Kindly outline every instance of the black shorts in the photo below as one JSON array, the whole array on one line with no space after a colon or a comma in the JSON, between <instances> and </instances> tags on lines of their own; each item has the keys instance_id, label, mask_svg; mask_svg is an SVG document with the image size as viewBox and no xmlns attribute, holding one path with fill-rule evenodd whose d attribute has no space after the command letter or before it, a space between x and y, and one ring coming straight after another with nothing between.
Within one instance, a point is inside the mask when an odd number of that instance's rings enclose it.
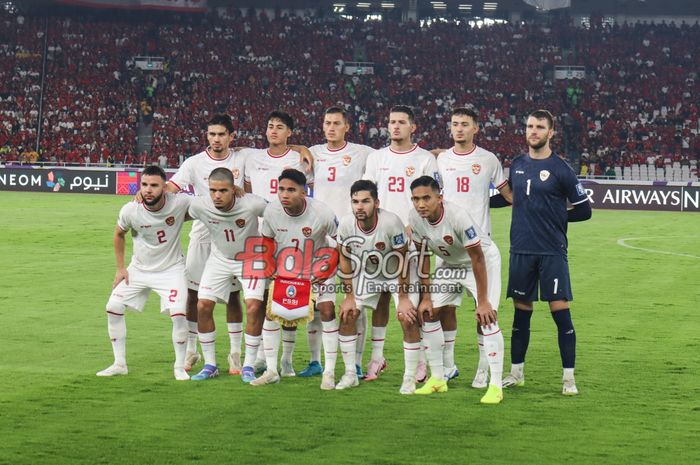
<instances>
[{"instance_id":1,"label":"black shorts","mask_svg":"<svg viewBox=\"0 0 700 465\"><path fill-rule=\"evenodd\" d=\"M507 297L523 301L531 302L540 300L549 302L560 300L573 301L571 288L567 257L562 255L536 255L511 253L510 258ZM539 285L539 299L538 296L538 283Z\"/></svg>"}]
</instances>

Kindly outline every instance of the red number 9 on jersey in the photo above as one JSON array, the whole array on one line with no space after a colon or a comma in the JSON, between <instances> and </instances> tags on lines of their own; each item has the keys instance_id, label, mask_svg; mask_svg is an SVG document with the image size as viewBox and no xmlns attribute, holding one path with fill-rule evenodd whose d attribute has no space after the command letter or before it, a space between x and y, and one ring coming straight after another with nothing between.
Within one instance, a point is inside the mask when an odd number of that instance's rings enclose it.
<instances>
[{"instance_id":1,"label":"red number 9 on jersey","mask_svg":"<svg viewBox=\"0 0 700 465\"><path fill-rule=\"evenodd\" d=\"M278 180L276 179L271 179L270 182L270 193L272 194L276 194L278 190Z\"/></svg>"}]
</instances>

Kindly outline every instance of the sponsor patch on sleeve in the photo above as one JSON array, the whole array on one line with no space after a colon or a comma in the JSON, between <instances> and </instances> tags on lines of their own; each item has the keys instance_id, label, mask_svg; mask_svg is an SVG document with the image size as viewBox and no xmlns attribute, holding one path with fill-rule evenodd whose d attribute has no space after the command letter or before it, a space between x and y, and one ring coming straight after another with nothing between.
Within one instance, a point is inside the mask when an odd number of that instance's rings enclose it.
<instances>
[{"instance_id":1,"label":"sponsor patch on sleeve","mask_svg":"<svg viewBox=\"0 0 700 465\"><path fill-rule=\"evenodd\" d=\"M404 234L402 233L395 235L392 240L393 244L393 245L398 246L402 245L405 243Z\"/></svg>"},{"instance_id":2,"label":"sponsor patch on sleeve","mask_svg":"<svg viewBox=\"0 0 700 465\"><path fill-rule=\"evenodd\" d=\"M433 173L433 177L438 183L440 187L440 188L444 188L442 178L439 172L440 171L437 171Z\"/></svg>"},{"instance_id":3,"label":"sponsor patch on sleeve","mask_svg":"<svg viewBox=\"0 0 700 465\"><path fill-rule=\"evenodd\" d=\"M576 188L577 193L581 196L585 196L586 194L584 189L581 183L577 183Z\"/></svg>"},{"instance_id":4,"label":"sponsor patch on sleeve","mask_svg":"<svg viewBox=\"0 0 700 465\"><path fill-rule=\"evenodd\" d=\"M473 226L465 230L465 233L468 238L468 239L472 240L477 237L477 235L476 231Z\"/></svg>"}]
</instances>

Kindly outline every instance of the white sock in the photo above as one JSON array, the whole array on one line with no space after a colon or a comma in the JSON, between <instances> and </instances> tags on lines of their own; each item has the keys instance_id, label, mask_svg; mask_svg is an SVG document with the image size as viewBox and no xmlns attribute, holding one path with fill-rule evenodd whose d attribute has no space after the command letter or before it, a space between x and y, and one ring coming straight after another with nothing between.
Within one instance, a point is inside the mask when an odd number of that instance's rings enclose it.
<instances>
[{"instance_id":1,"label":"white sock","mask_svg":"<svg viewBox=\"0 0 700 465\"><path fill-rule=\"evenodd\" d=\"M320 363L321 359L322 333L322 325L320 317L320 312L316 311L314 314L314 318L307 326L307 337L310 353L310 361L313 362L315 361Z\"/></svg>"},{"instance_id":2,"label":"white sock","mask_svg":"<svg viewBox=\"0 0 700 465\"><path fill-rule=\"evenodd\" d=\"M504 355L504 342L503 335L497 323L492 323L490 327L480 326L483 334L484 348L488 361L490 373L490 379L489 384L502 388L503 359Z\"/></svg>"},{"instance_id":3,"label":"white sock","mask_svg":"<svg viewBox=\"0 0 700 465\"><path fill-rule=\"evenodd\" d=\"M215 345L216 330L208 333L199 333L200 344L202 348L202 352L204 357L205 364L216 366Z\"/></svg>"},{"instance_id":4,"label":"white sock","mask_svg":"<svg viewBox=\"0 0 700 465\"><path fill-rule=\"evenodd\" d=\"M344 364L346 373L356 373L356 345L358 334L352 335L338 335L338 341Z\"/></svg>"},{"instance_id":5,"label":"white sock","mask_svg":"<svg viewBox=\"0 0 700 465\"><path fill-rule=\"evenodd\" d=\"M322 337L324 352L324 372L334 373L336 364L338 345L338 322L336 318L330 321L322 321L323 334Z\"/></svg>"},{"instance_id":6,"label":"white sock","mask_svg":"<svg viewBox=\"0 0 700 465\"><path fill-rule=\"evenodd\" d=\"M258 352L256 356L256 360L255 363L257 364L258 362L262 363L266 361L264 347L264 338L261 337L261 341L259 345Z\"/></svg>"},{"instance_id":7,"label":"white sock","mask_svg":"<svg viewBox=\"0 0 700 465\"><path fill-rule=\"evenodd\" d=\"M357 331L356 352L355 360L357 365L362 365L362 361L366 340L368 325L367 315L367 311L361 310L358 318L356 324Z\"/></svg>"},{"instance_id":8,"label":"white sock","mask_svg":"<svg viewBox=\"0 0 700 465\"><path fill-rule=\"evenodd\" d=\"M227 328L230 341L230 354L240 354L241 350L241 346L242 338L243 334L242 323L227 323Z\"/></svg>"},{"instance_id":9,"label":"white sock","mask_svg":"<svg viewBox=\"0 0 700 465\"><path fill-rule=\"evenodd\" d=\"M512 364L511 367L511 374L512 374L517 377L520 378L524 377L524 363L519 363L521 364Z\"/></svg>"},{"instance_id":10,"label":"white sock","mask_svg":"<svg viewBox=\"0 0 700 465\"><path fill-rule=\"evenodd\" d=\"M420 345L421 349L419 352L419 363L427 363L426 357L426 353L427 347L425 341L424 342L423 327L419 328L419 332L421 340L420 342L421 346Z\"/></svg>"},{"instance_id":11,"label":"white sock","mask_svg":"<svg viewBox=\"0 0 700 465\"><path fill-rule=\"evenodd\" d=\"M246 333L244 337L245 337L245 356L243 366L246 367L253 367L256 359L261 341L262 336L256 336L250 335Z\"/></svg>"},{"instance_id":12,"label":"white sock","mask_svg":"<svg viewBox=\"0 0 700 465\"><path fill-rule=\"evenodd\" d=\"M421 342L408 342L404 341L403 343L405 367L404 376L410 376L411 378L415 378L419 356L421 349Z\"/></svg>"},{"instance_id":13,"label":"white sock","mask_svg":"<svg viewBox=\"0 0 700 465\"><path fill-rule=\"evenodd\" d=\"M489 366L484 345L484 339L482 334L477 333L478 345L479 359L478 366L478 370L488 370Z\"/></svg>"},{"instance_id":14,"label":"white sock","mask_svg":"<svg viewBox=\"0 0 700 465\"><path fill-rule=\"evenodd\" d=\"M263 330L262 335L265 354L265 358L268 370L278 373L278 368L277 359L279 350L280 340L280 324L276 322L266 319L263 325Z\"/></svg>"},{"instance_id":15,"label":"white sock","mask_svg":"<svg viewBox=\"0 0 700 465\"><path fill-rule=\"evenodd\" d=\"M171 315L172 326L172 340L175 353L175 361L174 368L183 369L184 365L186 353L188 335L187 322L184 314L177 314L175 315Z\"/></svg>"},{"instance_id":16,"label":"white sock","mask_svg":"<svg viewBox=\"0 0 700 465\"><path fill-rule=\"evenodd\" d=\"M283 327L282 330L282 345L283 349L282 354L282 360L287 362L292 363L293 354L295 346L296 330L288 330Z\"/></svg>"},{"instance_id":17,"label":"white sock","mask_svg":"<svg viewBox=\"0 0 700 465\"><path fill-rule=\"evenodd\" d=\"M574 368L564 368L563 371L563 380L574 380Z\"/></svg>"},{"instance_id":18,"label":"white sock","mask_svg":"<svg viewBox=\"0 0 700 465\"><path fill-rule=\"evenodd\" d=\"M372 332L371 343L372 349L371 360L381 361L384 357L383 351L385 342L386 330L388 328L384 327L372 326Z\"/></svg>"},{"instance_id":19,"label":"white sock","mask_svg":"<svg viewBox=\"0 0 700 465\"><path fill-rule=\"evenodd\" d=\"M186 352L196 352L197 348L198 327L198 323L196 321L194 322L187 320L187 326L188 330L187 343Z\"/></svg>"},{"instance_id":20,"label":"white sock","mask_svg":"<svg viewBox=\"0 0 700 465\"><path fill-rule=\"evenodd\" d=\"M436 322L426 322L423 326L423 343L426 347L426 355L431 371L431 377L441 380L444 379L443 352L444 336L440 321Z\"/></svg>"},{"instance_id":21,"label":"white sock","mask_svg":"<svg viewBox=\"0 0 700 465\"><path fill-rule=\"evenodd\" d=\"M453 330L454 331L443 331L444 337L443 361L443 365L445 369L451 369L455 366L454 353L456 335L457 331Z\"/></svg>"},{"instance_id":22,"label":"white sock","mask_svg":"<svg viewBox=\"0 0 700 465\"><path fill-rule=\"evenodd\" d=\"M108 317L108 332L112 345L114 357L114 363L122 365L126 365L126 356L125 352L126 338L126 327L124 315L108 311L107 315Z\"/></svg>"}]
</instances>

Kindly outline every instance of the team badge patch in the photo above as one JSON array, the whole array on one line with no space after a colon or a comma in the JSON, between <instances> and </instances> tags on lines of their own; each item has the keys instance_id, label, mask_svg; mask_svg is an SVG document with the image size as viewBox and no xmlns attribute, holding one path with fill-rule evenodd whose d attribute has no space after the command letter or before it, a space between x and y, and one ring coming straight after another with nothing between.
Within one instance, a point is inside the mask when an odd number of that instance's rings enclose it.
<instances>
[{"instance_id":1,"label":"team badge patch","mask_svg":"<svg viewBox=\"0 0 700 465\"><path fill-rule=\"evenodd\" d=\"M231 170L233 175L235 179L239 179L240 175L240 170L236 168L235 168Z\"/></svg>"},{"instance_id":2,"label":"team badge patch","mask_svg":"<svg viewBox=\"0 0 700 465\"><path fill-rule=\"evenodd\" d=\"M239 228L243 228L245 225L246 224L245 219L241 218L235 221L235 223Z\"/></svg>"},{"instance_id":3,"label":"team badge patch","mask_svg":"<svg viewBox=\"0 0 700 465\"><path fill-rule=\"evenodd\" d=\"M312 229L309 227L303 227L302 230L303 235L306 237L310 237L312 233Z\"/></svg>"},{"instance_id":4,"label":"team badge patch","mask_svg":"<svg viewBox=\"0 0 700 465\"><path fill-rule=\"evenodd\" d=\"M342 162L344 166L348 166L350 165L352 160L350 156L346 155L342 157Z\"/></svg>"},{"instance_id":5,"label":"team badge patch","mask_svg":"<svg viewBox=\"0 0 700 465\"><path fill-rule=\"evenodd\" d=\"M477 175L480 173L481 169L481 165L479 164L472 164L472 170L473 174Z\"/></svg>"},{"instance_id":6,"label":"team badge patch","mask_svg":"<svg viewBox=\"0 0 700 465\"><path fill-rule=\"evenodd\" d=\"M401 234L394 235L392 239L393 245L398 246L403 245L405 242L404 235L402 232Z\"/></svg>"},{"instance_id":7,"label":"team badge patch","mask_svg":"<svg viewBox=\"0 0 700 465\"><path fill-rule=\"evenodd\" d=\"M405 170L406 176L410 177L414 175L415 173L415 167L409 166L408 168L407 166Z\"/></svg>"},{"instance_id":8,"label":"team badge patch","mask_svg":"<svg viewBox=\"0 0 700 465\"><path fill-rule=\"evenodd\" d=\"M465 230L465 232L466 236L471 240L472 240L477 237L477 234L474 228L475 227L471 227Z\"/></svg>"},{"instance_id":9,"label":"team badge patch","mask_svg":"<svg viewBox=\"0 0 700 465\"><path fill-rule=\"evenodd\" d=\"M452 236L448 235L447 235L443 237L443 239L448 245L452 245L454 241Z\"/></svg>"},{"instance_id":10,"label":"team badge patch","mask_svg":"<svg viewBox=\"0 0 700 465\"><path fill-rule=\"evenodd\" d=\"M168 216L170 217L166 218L165 222L168 226L172 226L174 224L175 220L174 216Z\"/></svg>"},{"instance_id":11,"label":"team badge patch","mask_svg":"<svg viewBox=\"0 0 700 465\"><path fill-rule=\"evenodd\" d=\"M549 178L550 174L551 173L547 170L541 170L539 174L540 179L544 182L545 181Z\"/></svg>"},{"instance_id":12,"label":"team badge patch","mask_svg":"<svg viewBox=\"0 0 700 465\"><path fill-rule=\"evenodd\" d=\"M378 250L383 251L385 250L386 246L384 242L379 242L375 244L375 248Z\"/></svg>"},{"instance_id":13,"label":"team badge patch","mask_svg":"<svg viewBox=\"0 0 700 465\"><path fill-rule=\"evenodd\" d=\"M297 295L297 291L296 286L292 285L289 285L286 289L286 296L289 298L293 298Z\"/></svg>"}]
</instances>

